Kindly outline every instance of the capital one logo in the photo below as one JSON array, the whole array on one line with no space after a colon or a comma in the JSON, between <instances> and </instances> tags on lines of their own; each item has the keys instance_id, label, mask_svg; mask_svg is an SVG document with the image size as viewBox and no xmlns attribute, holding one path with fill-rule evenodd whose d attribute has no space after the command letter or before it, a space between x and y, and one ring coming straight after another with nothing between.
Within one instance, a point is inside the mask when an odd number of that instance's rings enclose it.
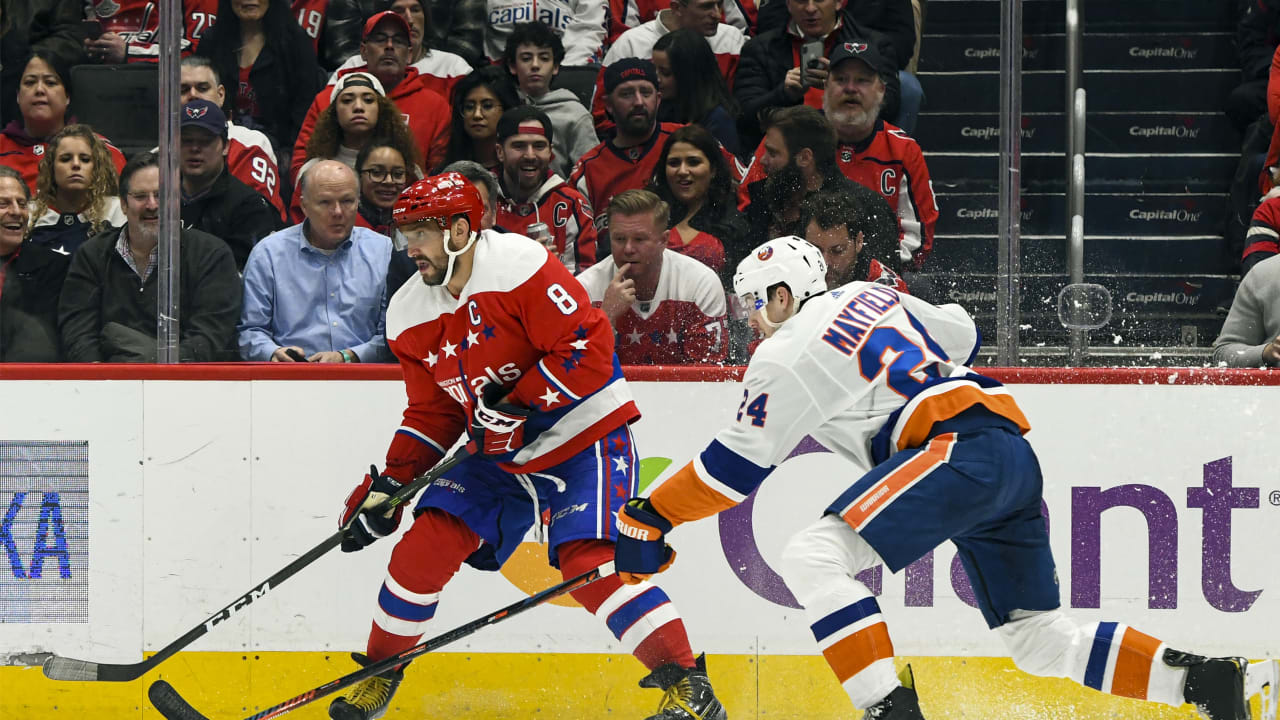
<instances>
[{"instance_id":1,"label":"capital one logo","mask_svg":"<svg viewBox=\"0 0 1280 720\"><path fill-rule=\"evenodd\" d=\"M1145 484L1123 484L1110 487L1076 486L1071 489L1069 557L1054 557L1059 566L1070 564L1071 584L1062 594L1073 608L1097 608L1101 606L1102 519L1111 509L1130 508L1142 513L1147 533L1147 606L1151 609L1177 609L1179 561L1176 551L1180 529L1177 503L1182 501L1188 511L1199 511L1202 540L1201 555L1201 593L1210 606L1222 612L1247 612L1263 591L1237 588L1232 579L1232 511L1259 508L1259 487L1233 487L1231 457L1204 464L1202 486L1187 487L1185 498L1170 497L1164 490ZM719 534L725 558L742 583L755 594L778 605L794 608L800 607L779 575L760 554L753 525L754 492L745 502L719 515ZM930 552L904 569L904 604L909 607L934 607L934 581L934 554ZM949 576L953 591L963 602L976 607L975 596L958 558L952 560ZM883 567L875 567L857 576L878 596L883 588ZM788 458L829 451L807 437ZM1105 552L1144 556L1131 546L1108 545ZM1048 507L1041 505L1047 527L1050 521ZM1130 513L1111 522L1132 522ZM857 476L850 472L850 484ZM815 518L821 507L814 507Z\"/></svg>"}]
</instances>

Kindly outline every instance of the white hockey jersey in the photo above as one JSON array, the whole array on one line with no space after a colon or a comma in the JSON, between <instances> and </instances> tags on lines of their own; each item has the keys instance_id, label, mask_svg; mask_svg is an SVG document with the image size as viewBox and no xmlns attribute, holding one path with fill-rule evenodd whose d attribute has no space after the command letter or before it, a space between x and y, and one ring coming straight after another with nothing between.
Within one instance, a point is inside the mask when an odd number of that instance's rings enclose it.
<instances>
[{"instance_id":1,"label":"white hockey jersey","mask_svg":"<svg viewBox=\"0 0 1280 720\"><path fill-rule=\"evenodd\" d=\"M854 282L811 300L756 350L745 373L743 397L734 419L693 462L655 492L654 501L668 520L682 522L705 517L743 501L806 435L866 470L898 451L921 445L931 436L935 423L944 422L979 406L1018 425L1025 433L1030 426L1004 386L967 368L981 343L970 316L959 305L936 306L876 283Z\"/></svg>"},{"instance_id":2,"label":"white hockey jersey","mask_svg":"<svg viewBox=\"0 0 1280 720\"><path fill-rule=\"evenodd\" d=\"M603 56L607 27L607 12L605 0L487 0L487 20L485 36L485 49L487 57L494 62L501 62L507 39L516 24L537 21L545 22L560 37L565 50L563 66L582 66L600 62Z\"/></svg>"}]
</instances>

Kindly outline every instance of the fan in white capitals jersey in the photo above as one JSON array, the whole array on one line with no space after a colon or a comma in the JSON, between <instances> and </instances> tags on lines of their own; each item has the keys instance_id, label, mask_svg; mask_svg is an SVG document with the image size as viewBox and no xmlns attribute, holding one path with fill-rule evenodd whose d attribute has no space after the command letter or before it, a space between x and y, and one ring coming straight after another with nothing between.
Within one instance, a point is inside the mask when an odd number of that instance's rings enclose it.
<instances>
[{"instance_id":1,"label":"fan in white capitals jersey","mask_svg":"<svg viewBox=\"0 0 1280 720\"><path fill-rule=\"evenodd\" d=\"M347 499L340 523L356 518L343 542L343 550L355 551L396 530L403 507L384 517L365 512L436 463L465 432L473 453L420 495L411 527L395 547L378 598L367 647L369 660L386 659L412 647L428 628L443 589L464 562L483 570L499 570L531 529L548 545L550 562L568 579L609 562L617 532L612 517L638 487L638 458L629 426L639 415L613 351L613 335L607 320L569 271L540 244L524 236L480 230L484 203L474 185L455 172L424 179L404 190L392 213L395 231L417 266L422 282L407 282L393 296L387 312L387 340L402 364L409 404L388 452L384 472L371 471ZM724 710L712 691L702 658L694 658L681 617L663 590L653 584L625 585L611 574L571 594L651 671L640 686L665 690L657 720L724 720ZM401 668L362 682L329 706L331 718L364 720L382 716L403 676Z\"/></svg>"},{"instance_id":2,"label":"fan in white capitals jersey","mask_svg":"<svg viewBox=\"0 0 1280 720\"><path fill-rule=\"evenodd\" d=\"M616 568L625 581L641 581L669 565L674 554L664 539L675 525L713 515L743 501L807 434L860 467L871 467L823 511L819 519L790 538L782 554L784 580L802 605L817 645L855 706L878 720L923 719L909 666L898 676L886 621L870 589L854 576L881 563L896 573L947 539L955 544L986 623L1005 640L1016 666L1033 675L1069 678L1102 692L1172 705L1192 704L1208 720L1249 720L1249 696L1263 692L1266 707L1275 708L1277 661L1250 664L1242 657L1206 657L1176 650L1129 626L1114 622L1078 623L1059 610L1059 589L1042 509L1042 477L1035 454L1024 438L1030 425L1006 388L967 367L980 344L974 323L959 305L935 306L877 283L853 282L827 293L821 251L798 237L784 237L764 243L738 265L733 291L753 310L750 321L765 337L745 372L743 399L733 418L702 453L644 498L630 500L619 516Z\"/></svg>"}]
</instances>

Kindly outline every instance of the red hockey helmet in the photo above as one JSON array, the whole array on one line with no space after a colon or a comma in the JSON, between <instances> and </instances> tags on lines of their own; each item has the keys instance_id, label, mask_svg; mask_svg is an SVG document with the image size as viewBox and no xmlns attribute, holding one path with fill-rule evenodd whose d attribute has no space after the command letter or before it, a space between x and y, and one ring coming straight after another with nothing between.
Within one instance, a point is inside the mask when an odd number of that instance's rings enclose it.
<instances>
[{"instance_id":1,"label":"red hockey helmet","mask_svg":"<svg viewBox=\"0 0 1280 720\"><path fill-rule=\"evenodd\" d=\"M444 231L450 226L450 220L457 215L464 215L469 220L472 232L480 232L484 206L483 200L474 185L459 173L450 172L429 177L415 183L406 188L395 203L392 213L392 224L402 226L433 219Z\"/></svg>"}]
</instances>

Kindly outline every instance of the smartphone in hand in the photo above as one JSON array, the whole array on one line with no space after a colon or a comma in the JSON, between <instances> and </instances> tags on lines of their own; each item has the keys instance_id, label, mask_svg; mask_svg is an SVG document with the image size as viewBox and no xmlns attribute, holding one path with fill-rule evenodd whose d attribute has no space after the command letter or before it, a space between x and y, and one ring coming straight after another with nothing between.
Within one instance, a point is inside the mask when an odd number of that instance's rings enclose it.
<instances>
[{"instance_id":1,"label":"smartphone in hand","mask_svg":"<svg viewBox=\"0 0 1280 720\"><path fill-rule=\"evenodd\" d=\"M823 40L816 39L805 42L800 48L801 83L806 88L815 86L809 75L808 70L822 68L821 60L824 56L824 49Z\"/></svg>"},{"instance_id":2,"label":"smartphone in hand","mask_svg":"<svg viewBox=\"0 0 1280 720\"><path fill-rule=\"evenodd\" d=\"M103 33L103 29L100 21L96 19L90 20L81 20L81 27L85 35L88 40L96 40L100 38Z\"/></svg>"}]
</instances>

